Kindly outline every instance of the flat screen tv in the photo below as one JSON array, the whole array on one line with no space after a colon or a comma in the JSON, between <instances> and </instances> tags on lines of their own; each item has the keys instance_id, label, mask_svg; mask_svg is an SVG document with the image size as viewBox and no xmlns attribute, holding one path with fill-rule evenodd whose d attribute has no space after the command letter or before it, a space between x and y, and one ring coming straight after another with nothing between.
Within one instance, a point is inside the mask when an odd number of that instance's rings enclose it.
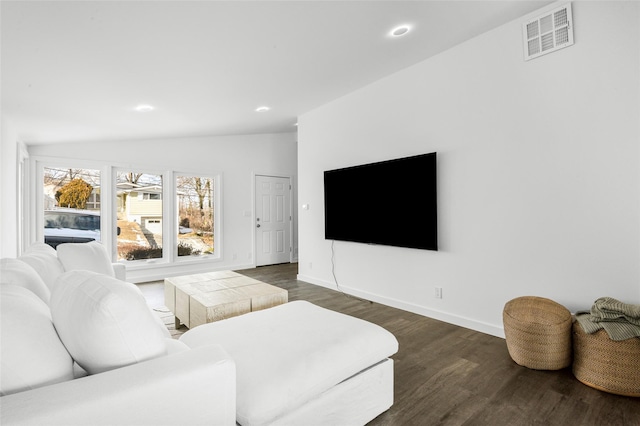
<instances>
[{"instance_id":1,"label":"flat screen tv","mask_svg":"<svg viewBox=\"0 0 640 426\"><path fill-rule=\"evenodd\" d=\"M325 239L402 247L429 250L438 250L437 225L437 183L436 152L420 155L325 171L324 182Z\"/></svg>"}]
</instances>

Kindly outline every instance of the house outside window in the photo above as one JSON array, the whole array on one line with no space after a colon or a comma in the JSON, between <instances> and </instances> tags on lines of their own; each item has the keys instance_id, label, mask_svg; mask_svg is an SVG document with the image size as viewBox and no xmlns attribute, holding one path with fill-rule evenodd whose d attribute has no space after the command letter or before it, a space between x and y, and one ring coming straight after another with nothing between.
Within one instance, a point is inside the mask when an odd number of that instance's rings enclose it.
<instances>
[{"instance_id":1,"label":"house outside window","mask_svg":"<svg viewBox=\"0 0 640 426\"><path fill-rule=\"evenodd\" d=\"M121 231L117 238L117 247L118 259L130 261L163 258L163 204L162 200L163 182L163 176L159 174L147 173L136 171L117 171L116 176L116 198L118 227Z\"/></svg>"}]
</instances>

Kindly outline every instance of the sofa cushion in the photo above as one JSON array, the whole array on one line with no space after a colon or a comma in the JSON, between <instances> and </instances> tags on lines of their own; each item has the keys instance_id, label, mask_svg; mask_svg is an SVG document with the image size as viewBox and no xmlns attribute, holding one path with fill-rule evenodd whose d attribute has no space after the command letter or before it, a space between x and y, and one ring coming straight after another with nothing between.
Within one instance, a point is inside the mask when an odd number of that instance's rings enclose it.
<instances>
[{"instance_id":1,"label":"sofa cushion","mask_svg":"<svg viewBox=\"0 0 640 426\"><path fill-rule=\"evenodd\" d=\"M86 270L99 273L113 277L115 276L110 257L105 247L100 243L93 241L86 243L65 243L57 245L57 252L58 258L63 266L65 271L80 270Z\"/></svg>"},{"instance_id":2,"label":"sofa cushion","mask_svg":"<svg viewBox=\"0 0 640 426\"><path fill-rule=\"evenodd\" d=\"M49 303L50 295L50 290L35 270L27 263L17 259L8 258L0 260L0 284L12 284L23 287L31 291L47 304Z\"/></svg>"},{"instance_id":3,"label":"sofa cushion","mask_svg":"<svg viewBox=\"0 0 640 426\"><path fill-rule=\"evenodd\" d=\"M166 354L165 335L159 326L140 291L132 284L104 275L88 271L69 271L61 275L52 292L50 305L53 321L62 341L76 362L90 374L94 374L143 361Z\"/></svg>"},{"instance_id":4,"label":"sofa cushion","mask_svg":"<svg viewBox=\"0 0 640 426\"><path fill-rule=\"evenodd\" d=\"M18 259L27 263L36 271L51 291L56 280L64 271L63 267L55 254L55 250L52 252L43 248L32 249L30 248L21 256Z\"/></svg>"},{"instance_id":5,"label":"sofa cushion","mask_svg":"<svg viewBox=\"0 0 640 426\"><path fill-rule=\"evenodd\" d=\"M22 287L10 284L0 286L0 338L2 343L0 347L0 394L5 395L35 388L46 385L73 379L73 360L60 340L52 323L48 306L32 292Z\"/></svg>"},{"instance_id":6,"label":"sofa cushion","mask_svg":"<svg viewBox=\"0 0 640 426\"><path fill-rule=\"evenodd\" d=\"M178 340L171 338L165 338L165 342L167 347L167 355L170 355L190 350L190 348L184 343Z\"/></svg>"},{"instance_id":7,"label":"sofa cushion","mask_svg":"<svg viewBox=\"0 0 640 426\"><path fill-rule=\"evenodd\" d=\"M183 334L180 340L192 348L215 343L223 346L236 363L237 377L237 421L244 426L268 424L299 407L341 382L397 352L398 342L392 334L378 325L356 318L319 307L304 301L295 301L268 309L198 326Z\"/></svg>"}]
</instances>

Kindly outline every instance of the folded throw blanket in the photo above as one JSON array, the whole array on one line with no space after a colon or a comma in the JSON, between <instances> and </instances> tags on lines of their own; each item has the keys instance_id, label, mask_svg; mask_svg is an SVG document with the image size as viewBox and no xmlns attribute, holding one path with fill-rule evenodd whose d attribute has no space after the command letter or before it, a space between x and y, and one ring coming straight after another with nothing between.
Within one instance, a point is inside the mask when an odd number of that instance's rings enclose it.
<instances>
[{"instance_id":1,"label":"folded throw blanket","mask_svg":"<svg viewBox=\"0 0 640 426\"><path fill-rule=\"evenodd\" d=\"M605 329L611 339L617 341L623 340L635 337L640 337L640 305L636 305L626 304L610 297L604 297L596 300L593 305L590 311L584 311L576 312L576 318L586 333L591 334L596 332L601 329Z\"/></svg>"}]
</instances>

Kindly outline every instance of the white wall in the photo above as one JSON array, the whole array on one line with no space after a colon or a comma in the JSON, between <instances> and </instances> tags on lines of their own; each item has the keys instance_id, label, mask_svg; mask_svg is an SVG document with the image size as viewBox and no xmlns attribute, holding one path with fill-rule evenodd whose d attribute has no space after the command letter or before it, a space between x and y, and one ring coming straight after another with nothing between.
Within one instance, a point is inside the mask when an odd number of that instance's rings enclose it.
<instances>
[{"instance_id":1,"label":"white wall","mask_svg":"<svg viewBox=\"0 0 640 426\"><path fill-rule=\"evenodd\" d=\"M306 114L299 119L299 204L309 204L309 210L299 210L299 279L334 288L331 243L323 237L323 170L429 152L438 151L439 252L433 252L335 241L335 273L341 288L349 293L502 337L502 308L507 301L521 295L538 295L558 301L573 311L590 307L597 297L611 296L629 303L640 303L640 57L640 5L635 2L573 2L575 45L528 62L522 59L521 18ZM383 209L372 206L362 214L379 214L384 225ZM434 299L435 286L443 287L443 299ZM416 203L421 190L416 185Z\"/></svg>"},{"instance_id":2,"label":"white wall","mask_svg":"<svg viewBox=\"0 0 640 426\"><path fill-rule=\"evenodd\" d=\"M291 177L295 195L297 183L297 142L295 133L254 135L169 139L161 140L41 145L29 146L30 158L53 157L97 161L127 167L151 167L155 170L174 170L183 172L206 173L222 173L222 204L223 208L222 231L223 244L223 258L214 265L205 266L209 269L235 269L255 266L254 250L253 179L256 174ZM153 270L128 271L127 278L131 281L140 281L163 278L169 274L184 273L193 273L196 269L192 266L168 271L156 266ZM297 199L293 196L294 231L297 229L297 211L295 207ZM297 254L297 232L293 232L293 252Z\"/></svg>"},{"instance_id":3,"label":"white wall","mask_svg":"<svg viewBox=\"0 0 640 426\"><path fill-rule=\"evenodd\" d=\"M1 120L0 129L0 258L7 257L13 257L17 256L18 239L16 222L17 218L16 202L17 196L17 149L18 143L16 135L10 120L3 116Z\"/></svg>"}]
</instances>

